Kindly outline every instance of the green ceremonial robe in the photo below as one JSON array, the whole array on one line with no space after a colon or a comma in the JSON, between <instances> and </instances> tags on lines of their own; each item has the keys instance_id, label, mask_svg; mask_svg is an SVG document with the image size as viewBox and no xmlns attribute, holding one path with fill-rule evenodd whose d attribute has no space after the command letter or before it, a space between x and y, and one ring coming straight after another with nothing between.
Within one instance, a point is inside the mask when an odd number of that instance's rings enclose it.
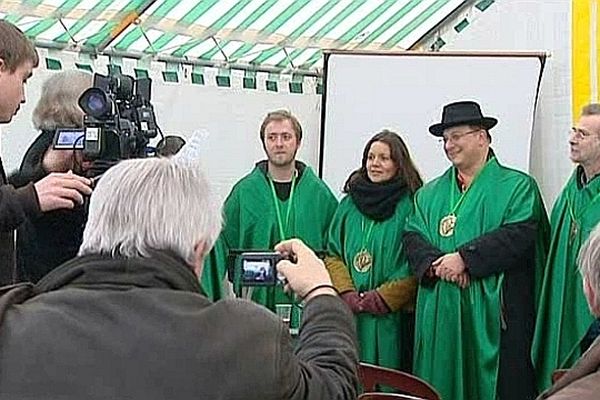
<instances>
[{"instance_id":1,"label":"green ceremonial robe","mask_svg":"<svg viewBox=\"0 0 600 400\"><path fill-rule=\"evenodd\" d=\"M442 399L463 400L492 400L496 398L500 348L502 289L504 273L497 273L481 279L472 278L469 287L462 289L454 283L438 280L432 285L420 285L417 297L414 358L414 373L432 384L440 392ZM453 235L443 238L439 232L440 220L449 214L454 206L451 201L457 202L461 195L456 180L456 170L452 167L442 175L420 189L415 196L415 212L408 218L406 230L418 233L428 242L445 253L455 252L460 246L497 229L503 225L531 220L546 222L545 213L537 185L531 177L523 173L500 165L495 158L491 158L472 183L456 213L457 220ZM543 260L541 241L538 234L538 260ZM536 264L536 271L541 267Z\"/></svg>"},{"instance_id":2,"label":"green ceremonial robe","mask_svg":"<svg viewBox=\"0 0 600 400\"><path fill-rule=\"evenodd\" d=\"M578 183L579 179L577 169L572 175L555 203L551 216L551 226L552 230L551 243L539 303L532 354L533 361L537 372L538 388L542 390L551 386L551 373L557 368L570 368L581 355L580 344L593 320L582 289L582 279L578 271L576 262L580 248L600 219L600 178L597 177L583 187ZM576 217L576 228L572 221L571 212Z\"/></svg>"},{"instance_id":3,"label":"green ceremonial robe","mask_svg":"<svg viewBox=\"0 0 600 400\"><path fill-rule=\"evenodd\" d=\"M337 205L337 200L323 181L317 177L311 168L306 166L296 185L287 234L286 238L280 236L273 196L269 182L263 170L257 166L251 173L236 183L224 204L224 228L214 248L205 261L201 284L206 295L214 301L223 297L223 282L226 274L228 249L261 250L271 249L282 240L293 238L300 238L312 249L318 251L325 250L327 231ZM282 286L272 287L254 287L252 299L274 311L276 304L291 304L291 298L283 292ZM285 219L290 199L282 201L277 199L282 213Z\"/></svg>"},{"instance_id":4,"label":"green ceremonial robe","mask_svg":"<svg viewBox=\"0 0 600 400\"><path fill-rule=\"evenodd\" d=\"M369 240L366 247L373 258L373 265L367 272L359 272L353 266L354 256L362 250L363 240L366 234L361 228L373 222L358 210L351 198L347 196L342 200L333 219L329 233L328 253L340 258L348 268L357 292L364 292L376 289L384 283L412 276L402 245L402 236L406 219L412 209L412 197L406 194L399 201L393 216L384 221L374 223ZM402 323L402 313L398 311L383 315L376 315L365 313L355 314L360 348L361 361L396 369L400 368L401 346L411 346L413 343L402 343L401 331Z\"/></svg>"}]
</instances>

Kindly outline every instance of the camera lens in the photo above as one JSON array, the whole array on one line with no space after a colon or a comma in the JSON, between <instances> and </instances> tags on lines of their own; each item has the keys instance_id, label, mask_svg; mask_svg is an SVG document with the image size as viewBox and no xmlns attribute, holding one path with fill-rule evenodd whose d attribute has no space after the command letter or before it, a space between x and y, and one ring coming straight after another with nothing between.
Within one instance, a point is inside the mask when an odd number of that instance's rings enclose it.
<instances>
[{"instance_id":1,"label":"camera lens","mask_svg":"<svg viewBox=\"0 0 600 400\"><path fill-rule=\"evenodd\" d=\"M112 104L107 94L100 89L96 88L89 88L83 93L79 99L79 105L85 113L96 118L104 118L110 115L112 108Z\"/></svg>"},{"instance_id":2,"label":"camera lens","mask_svg":"<svg viewBox=\"0 0 600 400\"><path fill-rule=\"evenodd\" d=\"M106 105L103 97L98 95L97 93L92 93L87 100L87 105L90 111L97 113L102 112L105 108Z\"/></svg>"}]
</instances>

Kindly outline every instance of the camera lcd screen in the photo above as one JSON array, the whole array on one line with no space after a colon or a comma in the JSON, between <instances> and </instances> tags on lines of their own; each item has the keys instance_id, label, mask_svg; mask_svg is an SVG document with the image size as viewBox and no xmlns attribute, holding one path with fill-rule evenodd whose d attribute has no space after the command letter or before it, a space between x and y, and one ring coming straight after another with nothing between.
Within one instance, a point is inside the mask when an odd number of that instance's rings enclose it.
<instances>
[{"instance_id":1,"label":"camera lcd screen","mask_svg":"<svg viewBox=\"0 0 600 400\"><path fill-rule=\"evenodd\" d=\"M242 259L242 280L245 285L272 285L275 281L275 274L274 270L273 259L269 258L262 259Z\"/></svg>"},{"instance_id":2,"label":"camera lcd screen","mask_svg":"<svg viewBox=\"0 0 600 400\"><path fill-rule=\"evenodd\" d=\"M84 130L80 129L60 129L56 131L54 142L54 149L65 149L69 150L78 149L84 149Z\"/></svg>"}]
</instances>

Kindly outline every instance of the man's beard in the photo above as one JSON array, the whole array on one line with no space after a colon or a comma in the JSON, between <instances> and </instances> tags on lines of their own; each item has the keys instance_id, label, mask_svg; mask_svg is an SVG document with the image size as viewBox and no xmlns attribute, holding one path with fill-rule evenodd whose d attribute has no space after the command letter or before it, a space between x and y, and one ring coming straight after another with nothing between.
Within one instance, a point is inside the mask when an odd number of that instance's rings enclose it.
<instances>
[{"instance_id":1,"label":"man's beard","mask_svg":"<svg viewBox=\"0 0 600 400\"><path fill-rule=\"evenodd\" d=\"M269 155L268 158L269 162L273 165L279 167L284 167L289 166L289 165L294 163L297 152L297 149L291 156L290 158L287 158L283 160L280 158L276 156L274 157Z\"/></svg>"}]
</instances>

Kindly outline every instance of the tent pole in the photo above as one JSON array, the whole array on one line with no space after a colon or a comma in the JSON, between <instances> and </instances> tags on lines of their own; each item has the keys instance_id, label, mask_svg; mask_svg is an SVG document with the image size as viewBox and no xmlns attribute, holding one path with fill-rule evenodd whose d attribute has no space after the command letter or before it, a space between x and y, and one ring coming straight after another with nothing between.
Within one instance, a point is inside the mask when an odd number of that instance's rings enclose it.
<instances>
[{"instance_id":1,"label":"tent pole","mask_svg":"<svg viewBox=\"0 0 600 400\"><path fill-rule=\"evenodd\" d=\"M74 46L68 43L57 43L49 41L40 40L36 40L35 45L41 48L58 50L73 51L95 56L100 55L112 57L118 57L135 59L139 59L151 57L155 61L188 65L194 65L215 68L223 68L253 71L266 73L283 74L291 74L319 78L323 75L321 72L313 70L283 68L274 66L260 65L253 65L239 62L231 63L223 61L211 60L205 60L197 58L179 57L168 55L154 55L142 52L124 51L112 49L107 49L101 52L94 48L87 46Z\"/></svg>"},{"instance_id":2,"label":"tent pole","mask_svg":"<svg viewBox=\"0 0 600 400\"><path fill-rule=\"evenodd\" d=\"M140 8L132 11L128 14L125 17L111 32L108 38L104 40L98 45L97 50L98 52L102 52L117 38L130 26L138 21L140 16L144 14L157 0L148 0L142 4Z\"/></svg>"}]
</instances>

